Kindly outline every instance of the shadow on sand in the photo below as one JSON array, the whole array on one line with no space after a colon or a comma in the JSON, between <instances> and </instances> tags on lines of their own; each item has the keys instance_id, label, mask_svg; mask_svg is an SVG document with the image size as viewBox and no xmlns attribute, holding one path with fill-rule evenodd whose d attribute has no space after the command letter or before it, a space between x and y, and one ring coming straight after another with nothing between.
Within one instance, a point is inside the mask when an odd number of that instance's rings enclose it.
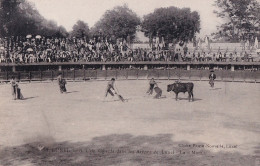
<instances>
[{"instance_id":1,"label":"shadow on sand","mask_svg":"<svg viewBox=\"0 0 260 166\"><path fill-rule=\"evenodd\" d=\"M223 88L211 88L213 89L209 89L212 90L219 90Z\"/></svg>"},{"instance_id":2,"label":"shadow on sand","mask_svg":"<svg viewBox=\"0 0 260 166\"><path fill-rule=\"evenodd\" d=\"M169 134L162 134L151 136L134 136L130 134L123 134L121 135L114 134L105 136L97 137L87 142L56 142L51 138L36 139L39 140L45 140L40 142L30 142L21 146L9 147L0 147L0 163L6 166L17 165L29 165L46 166L55 165L77 166L81 165L87 166L124 165L138 166L141 165L148 166L152 165L175 166L200 166L204 165L211 166L215 165L240 166L254 166L258 162L256 156L259 155L259 145L256 145L254 154L250 155L244 155L238 152L232 152L225 150L218 152L212 152L205 148L193 147L193 143L185 141L173 141L173 136ZM196 145L206 145L203 143L196 143ZM184 146L182 145L190 145L190 147Z\"/></svg>"},{"instance_id":3,"label":"shadow on sand","mask_svg":"<svg viewBox=\"0 0 260 166\"><path fill-rule=\"evenodd\" d=\"M178 100L176 101L181 100L185 100L189 101L189 99L188 98L184 98L178 97ZM198 98L194 98L193 102L199 101L203 99ZM174 99L175 101L175 98Z\"/></svg>"},{"instance_id":4,"label":"shadow on sand","mask_svg":"<svg viewBox=\"0 0 260 166\"><path fill-rule=\"evenodd\" d=\"M21 100L28 100L36 98L38 98L38 96L33 96L35 97L26 97Z\"/></svg>"},{"instance_id":5,"label":"shadow on sand","mask_svg":"<svg viewBox=\"0 0 260 166\"><path fill-rule=\"evenodd\" d=\"M117 101L123 102L119 99L113 99L115 100L111 99L113 100L106 100L102 102L119 102ZM126 103L127 102L132 99L130 98L126 98L124 99Z\"/></svg>"},{"instance_id":6,"label":"shadow on sand","mask_svg":"<svg viewBox=\"0 0 260 166\"><path fill-rule=\"evenodd\" d=\"M66 94L75 93L80 92L78 91L70 91L66 92Z\"/></svg>"}]
</instances>

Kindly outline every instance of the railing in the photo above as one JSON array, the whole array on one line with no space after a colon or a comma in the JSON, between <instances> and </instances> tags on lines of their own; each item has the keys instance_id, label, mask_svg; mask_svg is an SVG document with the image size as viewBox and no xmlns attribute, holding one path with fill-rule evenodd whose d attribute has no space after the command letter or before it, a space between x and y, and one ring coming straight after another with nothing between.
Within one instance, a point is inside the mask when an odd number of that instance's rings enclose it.
<instances>
[{"instance_id":1,"label":"railing","mask_svg":"<svg viewBox=\"0 0 260 166\"><path fill-rule=\"evenodd\" d=\"M113 77L119 80L135 80L148 79L152 78L166 80L179 80L194 81L192 80L201 81L208 81L209 70L196 70L174 69L150 69L146 70L134 69L126 69L118 70L120 69L112 70L87 70L84 69L80 70L64 70L60 71L56 70L45 71L15 72L0 72L0 81L8 81L14 76L21 81L42 81L49 80L54 81L57 77L58 73L62 73L63 77L69 80L78 81L91 80L89 79L100 80L108 80ZM217 81L224 81L245 82L249 82L260 83L260 71L236 70L238 71L222 70L218 70L214 72L217 76Z\"/></svg>"},{"instance_id":2,"label":"railing","mask_svg":"<svg viewBox=\"0 0 260 166\"><path fill-rule=\"evenodd\" d=\"M164 64L169 65L174 64L178 65L178 64L182 65L183 64L205 65L209 64L216 65L259 65L260 67L260 62L234 62L236 61L228 62L224 62L206 61L200 61L202 62L197 61L193 62L189 61L177 61L179 62L173 61L139 61L133 62L129 61L109 62L102 62L96 61L98 62L54 62L50 63L46 62L32 63L0 63L0 67L11 66L40 66L38 65L44 66L48 65L49 66L68 65L122 65L120 64L125 65L125 64L134 65L136 64L141 65L149 65Z\"/></svg>"}]
</instances>

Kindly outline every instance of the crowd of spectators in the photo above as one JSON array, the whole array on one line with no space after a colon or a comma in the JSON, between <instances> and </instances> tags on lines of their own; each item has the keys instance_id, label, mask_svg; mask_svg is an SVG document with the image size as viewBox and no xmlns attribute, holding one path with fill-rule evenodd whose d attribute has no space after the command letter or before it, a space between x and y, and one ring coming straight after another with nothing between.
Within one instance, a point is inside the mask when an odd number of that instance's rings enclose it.
<instances>
[{"instance_id":1,"label":"crowd of spectators","mask_svg":"<svg viewBox=\"0 0 260 166\"><path fill-rule=\"evenodd\" d=\"M29 35L25 37L0 38L0 63L39 63L44 62L48 63L57 62L110 62L129 61L133 62L144 61L191 61L195 62L210 61L220 61L224 62L237 61L256 61L251 54L245 51L237 53L238 52L207 52L195 50L183 49L162 49L159 45L150 49L146 49L142 48L132 49L127 42L118 40L117 42L112 42L99 38L94 38L90 40L86 40L85 38L63 38L35 36Z\"/></svg>"}]
</instances>

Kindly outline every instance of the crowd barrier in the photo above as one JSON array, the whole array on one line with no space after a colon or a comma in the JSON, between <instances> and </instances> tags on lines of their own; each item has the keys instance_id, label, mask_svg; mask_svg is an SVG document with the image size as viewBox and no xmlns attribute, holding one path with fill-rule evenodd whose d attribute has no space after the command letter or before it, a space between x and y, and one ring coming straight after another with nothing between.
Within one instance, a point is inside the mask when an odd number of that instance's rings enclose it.
<instances>
[{"instance_id":1,"label":"crowd barrier","mask_svg":"<svg viewBox=\"0 0 260 166\"><path fill-rule=\"evenodd\" d=\"M209 70L194 70L172 69L152 69L148 70L132 69L125 69L119 70L67 70L59 71L55 70L51 71L43 71L21 72L0 72L0 80L1 82L10 80L13 76L22 81L36 81L55 80L60 72L63 77L69 80L88 80L92 79L97 80L110 80L111 78L115 78L119 80L138 80L156 78L154 79L171 80L196 81L208 81L208 77L210 72ZM218 70L214 72L217 76L216 81L249 82L255 82L260 83L260 71L247 71L239 70L235 71L225 70Z\"/></svg>"}]
</instances>

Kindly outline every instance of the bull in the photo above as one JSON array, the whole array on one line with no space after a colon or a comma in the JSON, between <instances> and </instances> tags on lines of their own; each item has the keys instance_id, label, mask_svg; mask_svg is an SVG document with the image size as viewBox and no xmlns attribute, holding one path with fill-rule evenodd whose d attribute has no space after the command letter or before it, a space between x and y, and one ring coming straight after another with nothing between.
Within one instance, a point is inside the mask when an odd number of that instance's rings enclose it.
<instances>
[{"instance_id":1,"label":"bull","mask_svg":"<svg viewBox=\"0 0 260 166\"><path fill-rule=\"evenodd\" d=\"M194 84L190 82L189 83L185 83L175 82L177 83L169 84L167 87L167 92L173 91L174 93L175 91L176 97L176 102L178 99L178 93L182 92L184 93L188 92L189 98L188 96L189 101L190 101L192 97L192 101L194 101L193 92L193 90Z\"/></svg>"}]
</instances>

